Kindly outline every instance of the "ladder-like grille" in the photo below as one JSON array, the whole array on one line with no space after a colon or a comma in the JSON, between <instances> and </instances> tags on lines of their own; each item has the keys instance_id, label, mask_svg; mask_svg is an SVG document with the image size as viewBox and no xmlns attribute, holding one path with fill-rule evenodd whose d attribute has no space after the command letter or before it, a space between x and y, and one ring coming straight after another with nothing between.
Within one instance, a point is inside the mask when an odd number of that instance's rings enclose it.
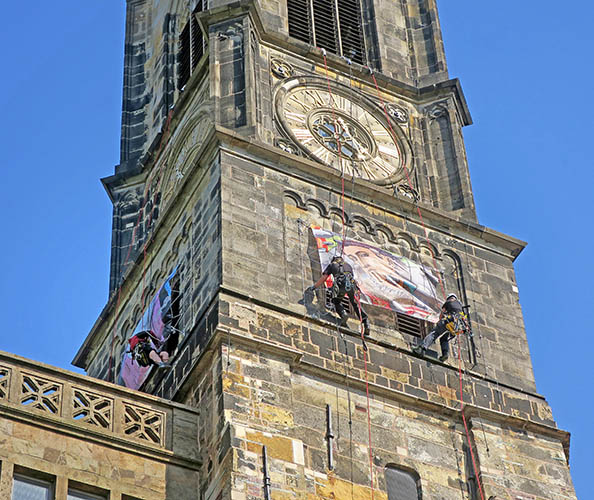
<instances>
[{"instance_id":1,"label":"ladder-like grille","mask_svg":"<svg viewBox=\"0 0 594 500\"><path fill-rule=\"evenodd\" d=\"M289 35L295 38L338 55L346 57L360 64L365 64L366 60L361 15L361 7L360 0L288 0Z\"/></svg>"},{"instance_id":2,"label":"ladder-like grille","mask_svg":"<svg viewBox=\"0 0 594 500\"><path fill-rule=\"evenodd\" d=\"M427 322L423 320L407 315L400 313L396 313L396 330L402 333L418 337L424 337L429 331ZM345 296L341 302L346 311L348 311L351 316L356 318L358 317L358 313L354 311L350 303L348 296ZM332 289L326 289L325 300L326 298L326 307L332 310L334 309L334 305L332 301Z\"/></svg>"},{"instance_id":3,"label":"ladder-like grille","mask_svg":"<svg viewBox=\"0 0 594 500\"><path fill-rule=\"evenodd\" d=\"M203 11L206 6L207 0L200 0L197 5L181 33L179 39L178 64L179 62L178 79L178 88L182 89L193 73L205 50L206 42L194 14Z\"/></svg>"}]
</instances>

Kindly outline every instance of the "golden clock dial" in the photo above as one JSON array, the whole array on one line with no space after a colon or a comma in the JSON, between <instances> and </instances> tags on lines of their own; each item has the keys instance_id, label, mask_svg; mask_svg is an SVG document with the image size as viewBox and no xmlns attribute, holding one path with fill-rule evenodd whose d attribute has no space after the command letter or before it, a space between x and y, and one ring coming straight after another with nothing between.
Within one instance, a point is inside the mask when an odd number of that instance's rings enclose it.
<instances>
[{"instance_id":1,"label":"golden clock dial","mask_svg":"<svg viewBox=\"0 0 594 500\"><path fill-rule=\"evenodd\" d=\"M390 130L380 109L374 109L368 104L360 104L356 94L338 87L330 91L321 85L298 84L288 88L281 99L277 101L278 112L285 130L301 148L309 156L348 175L385 185L393 183L402 176L404 160L400 141Z\"/></svg>"}]
</instances>

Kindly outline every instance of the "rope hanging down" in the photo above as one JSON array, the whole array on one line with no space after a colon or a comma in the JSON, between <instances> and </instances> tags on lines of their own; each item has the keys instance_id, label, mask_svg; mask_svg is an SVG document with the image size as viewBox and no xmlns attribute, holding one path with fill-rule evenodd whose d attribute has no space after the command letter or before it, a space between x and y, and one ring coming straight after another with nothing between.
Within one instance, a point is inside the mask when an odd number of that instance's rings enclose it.
<instances>
[{"instance_id":1,"label":"rope hanging down","mask_svg":"<svg viewBox=\"0 0 594 500\"><path fill-rule=\"evenodd\" d=\"M366 66L370 73L374 83L378 99L380 102L389 128L393 138L397 137L391 123L391 121L385 102L382 97L374 72L369 66ZM434 268L437 270L437 265L435 255L431 244L428 237L428 232L419 205L415 203L418 216L422 226L427 246L431 255ZM408 169L404 163L402 165L404 170L408 185L411 190L414 190ZM446 297L445 287L441 278L441 273L438 272L438 277L444 301Z\"/></svg>"},{"instance_id":2,"label":"rope hanging down","mask_svg":"<svg viewBox=\"0 0 594 500\"><path fill-rule=\"evenodd\" d=\"M459 379L460 401L460 409L467 439L467 443L469 448L473 468L481 499L481 500L485 500L484 494L482 488L481 481L479 476L472 444L468 427L464 411L463 386L462 381L462 371L461 348L461 343L458 336L457 349Z\"/></svg>"},{"instance_id":3,"label":"rope hanging down","mask_svg":"<svg viewBox=\"0 0 594 500\"><path fill-rule=\"evenodd\" d=\"M343 232L341 255L344 249L344 241L346 237L346 229L344 207L344 171L342 164L341 145L331 89L326 55L326 51L322 48L327 85L330 96L331 109L334 123L334 132L336 138L341 175L341 200ZM367 347L365 341L360 302L357 295L358 311L364 355L368 425L369 455L371 494L372 500L374 496L373 460L371 426L369 388L367 362ZM460 399L461 413L472 461L473 468L481 498L484 500L484 495L477 467L467 422L464 412L463 386L462 381L461 348L460 342L458 340L458 367L460 387ZM388 126L393 137L396 137L389 116L386 105L383 99L373 70L367 67L372 77L378 97L382 107ZM416 204L417 213L422 226L426 243L432 258L433 267L437 270L437 264L435 254L429 240L428 233L421 211L420 206ZM405 174L409 188L414 190L408 169L403 163ZM446 297L444 284L440 273L437 273L444 301Z\"/></svg>"},{"instance_id":4,"label":"rope hanging down","mask_svg":"<svg viewBox=\"0 0 594 500\"><path fill-rule=\"evenodd\" d=\"M346 224L344 206L345 191L344 170L342 163L341 137L338 131L338 122L334 108L334 100L331 88L330 79L328 70L326 53L325 49L321 49L323 55L327 87L330 98L330 104L333 122L334 122L334 133L337 145L338 158L341 174L341 199L342 221L342 241L340 255L342 257L344 251L344 247L346 236ZM361 308L358 295L356 295L358 307L358 313L360 322L361 336L364 348L364 362L365 372L368 432L369 465L370 471L370 477L371 499L374 500L374 485L373 462L372 439L371 430L370 407L369 388L367 364L367 348L364 337L364 328L362 320Z\"/></svg>"},{"instance_id":5,"label":"rope hanging down","mask_svg":"<svg viewBox=\"0 0 594 500\"><path fill-rule=\"evenodd\" d=\"M460 387L460 408L472 461L472 465L478 486L481 500L485 500L478 471L466 418L464 412L464 405L462 381L461 350L460 342L458 339L458 367ZM367 67L372 77L376 90L378 98L381 104L390 130L394 137L396 137L390 121L386 106L381 94L375 75L372 69ZM426 242L432 257L434 268L437 269L436 261L434 253L428 237L428 233L421 211L420 207L417 203L416 208L423 229ZM412 183L410 177L407 167L403 164L406 177L409 188L413 189ZM445 300L446 293L444 286L439 273L438 274L439 280L443 295Z\"/></svg>"},{"instance_id":6,"label":"rope hanging down","mask_svg":"<svg viewBox=\"0 0 594 500\"><path fill-rule=\"evenodd\" d=\"M346 225L344 205L345 192L344 171L342 163L342 155L341 138L338 132L338 122L334 108L334 99L331 88L327 62L326 51L325 49L321 49L323 55L327 87L330 98L330 105L333 123L334 123L334 134L337 145L338 161L341 174L341 207L342 229L342 239L340 255L342 257L344 251L344 247L346 235Z\"/></svg>"},{"instance_id":7,"label":"rope hanging down","mask_svg":"<svg viewBox=\"0 0 594 500\"><path fill-rule=\"evenodd\" d=\"M368 350L364 336L364 329L362 319L361 307L358 293L356 294L356 298L360 323L360 332L363 348L366 391L367 415L369 450L369 458L371 493L371 500L374 500L374 485L373 462L372 439L371 427L370 404L368 370L368 362L367 358Z\"/></svg>"}]
</instances>

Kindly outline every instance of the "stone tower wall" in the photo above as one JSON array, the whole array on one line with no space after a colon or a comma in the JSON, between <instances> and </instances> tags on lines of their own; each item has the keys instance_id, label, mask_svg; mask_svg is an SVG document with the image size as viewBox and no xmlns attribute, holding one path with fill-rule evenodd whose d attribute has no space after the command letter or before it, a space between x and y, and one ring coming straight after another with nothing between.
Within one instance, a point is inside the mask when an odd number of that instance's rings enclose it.
<instances>
[{"instance_id":1,"label":"stone tower wall","mask_svg":"<svg viewBox=\"0 0 594 500\"><path fill-rule=\"evenodd\" d=\"M277 157L275 162L256 161L235 148L222 154L223 287L254 297L264 302L303 314L304 308L298 302L303 298L303 290L317 279L321 273L316 250L311 247L309 226L317 225L342 234L340 185L338 179L320 177L312 182L313 168L308 179L290 163L291 157ZM458 259L477 337L484 351L477 370L504 383L535 393L534 379L529 355L510 251L502 246L508 242L489 242L480 236L486 229L479 226L459 223L444 217L443 213L425 211L424 220L438 267L446 271L454 256ZM412 205L387 196L357 182L353 188L348 181L344 213L352 224L347 227L347 237L378 245L419 262L433 265L424 232ZM393 316L378 308L369 308L375 336L393 345L404 347L414 339L395 330Z\"/></svg>"},{"instance_id":2,"label":"stone tower wall","mask_svg":"<svg viewBox=\"0 0 594 500\"><path fill-rule=\"evenodd\" d=\"M448 78L435 0L364 0L363 27L368 41L378 42L367 53L376 70L378 91L368 69L289 38L286 0L236 1L212 0L197 18L208 40L207 52L182 92L175 88L174 39L195 3L129 1L122 144L123 162L105 182L114 201L114 258L112 262L112 290L123 276L121 291L113 295L75 360L91 374L105 379L112 354L111 332L117 332L116 362L149 297L176 266L180 276L182 338L170 371L154 370L141 390L192 405L200 410L200 493L205 500L262 498L262 445L268 446L273 498L370 498L371 473L368 462L371 438L373 485L379 498L386 498L385 467L396 466L412 473L424 499L476 498L479 478L488 497L575 498L567 465L569 435L557 429L547 402L536 390L512 264L526 243L477 224L461 128L472 122L458 81ZM372 334L363 347L355 317L350 319L350 330L337 330L320 290L309 304L302 293L322 272L310 228L313 224L437 268L442 278L443 294L455 291L469 307L477 350L461 335L452 344L454 355L446 362L414 356L411 349L419 337L401 328L394 312L368 305ZM418 200L401 194L398 184L386 187L359 179L341 178L337 170L311 159L283 127L277 90L292 76L339 87L380 113L383 100L394 113L385 120L397 129ZM151 221L142 213L142 233L131 264L122 261L121 251L132 239L130 222L145 201L143 192L160 193L150 200L158 215ZM328 471L325 429L325 405L333 407L336 469ZM462 421L461 398L469 428L469 443ZM470 464L470 449L476 454L478 478ZM275 72L280 60L290 74Z\"/></svg>"}]
</instances>

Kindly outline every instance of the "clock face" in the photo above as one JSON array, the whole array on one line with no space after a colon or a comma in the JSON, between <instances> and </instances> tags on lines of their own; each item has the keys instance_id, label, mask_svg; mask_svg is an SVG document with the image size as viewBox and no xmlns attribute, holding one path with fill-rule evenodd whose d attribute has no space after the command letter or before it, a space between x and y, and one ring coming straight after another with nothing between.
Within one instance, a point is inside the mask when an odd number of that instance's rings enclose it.
<instances>
[{"instance_id":1,"label":"clock face","mask_svg":"<svg viewBox=\"0 0 594 500\"><path fill-rule=\"evenodd\" d=\"M294 80L294 84L277 96L277 112L284 130L307 155L336 169L346 175L364 179L382 185L393 184L404 175L403 167L405 159L401 140L392 133L381 110L374 107L361 95L337 86L329 91L326 83L302 84ZM399 129L394 123L392 130Z\"/></svg>"}]
</instances>

